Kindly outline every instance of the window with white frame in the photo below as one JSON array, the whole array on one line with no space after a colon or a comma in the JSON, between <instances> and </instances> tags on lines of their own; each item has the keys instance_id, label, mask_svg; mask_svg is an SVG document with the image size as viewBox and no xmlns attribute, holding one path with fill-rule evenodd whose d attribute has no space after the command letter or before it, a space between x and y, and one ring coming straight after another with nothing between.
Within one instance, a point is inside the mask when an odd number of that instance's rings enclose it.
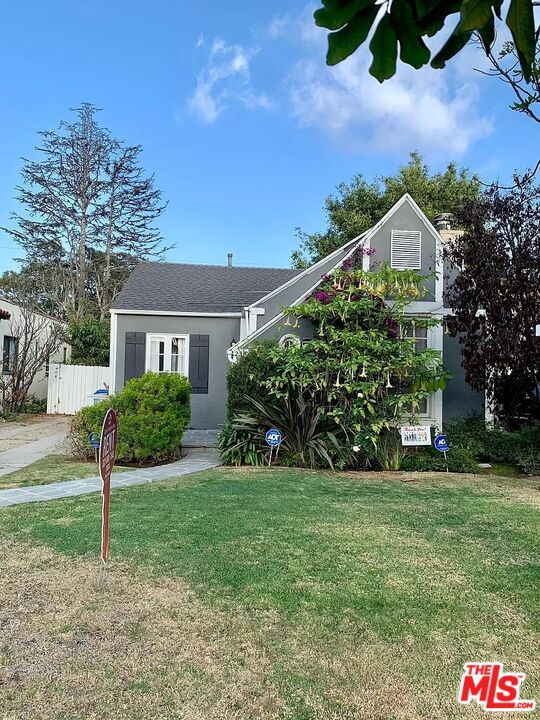
<instances>
[{"instance_id":1,"label":"window with white frame","mask_svg":"<svg viewBox=\"0 0 540 720\"><path fill-rule=\"evenodd\" d=\"M421 269L421 231L391 230L391 267L395 269Z\"/></svg>"},{"instance_id":2,"label":"window with white frame","mask_svg":"<svg viewBox=\"0 0 540 720\"><path fill-rule=\"evenodd\" d=\"M424 326L416 326L416 325L406 329L403 336L404 338L413 339L416 352L420 352L428 348L428 328ZM429 398L424 398L419 402L419 406L417 412L418 416L429 416Z\"/></svg>"},{"instance_id":3,"label":"window with white frame","mask_svg":"<svg viewBox=\"0 0 540 720\"><path fill-rule=\"evenodd\" d=\"M146 345L146 370L157 373L170 372L188 376L189 335L167 335L148 334Z\"/></svg>"}]
</instances>

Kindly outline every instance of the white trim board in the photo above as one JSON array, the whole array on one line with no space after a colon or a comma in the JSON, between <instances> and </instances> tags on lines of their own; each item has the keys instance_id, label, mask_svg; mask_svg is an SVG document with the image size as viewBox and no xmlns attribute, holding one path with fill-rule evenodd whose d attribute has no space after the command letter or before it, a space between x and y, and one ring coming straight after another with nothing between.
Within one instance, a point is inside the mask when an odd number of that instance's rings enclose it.
<instances>
[{"instance_id":1,"label":"white trim board","mask_svg":"<svg viewBox=\"0 0 540 720\"><path fill-rule=\"evenodd\" d=\"M183 312L173 311L137 310L115 309L110 310L111 315L144 315L168 317L168 316L177 317L219 317L240 318L243 316L243 312L211 312L207 313L203 312Z\"/></svg>"},{"instance_id":2,"label":"white trim board","mask_svg":"<svg viewBox=\"0 0 540 720\"><path fill-rule=\"evenodd\" d=\"M116 372L117 350L117 314L111 311L110 336L110 356L109 360L110 374L110 384L109 391L112 395L115 391Z\"/></svg>"}]
</instances>

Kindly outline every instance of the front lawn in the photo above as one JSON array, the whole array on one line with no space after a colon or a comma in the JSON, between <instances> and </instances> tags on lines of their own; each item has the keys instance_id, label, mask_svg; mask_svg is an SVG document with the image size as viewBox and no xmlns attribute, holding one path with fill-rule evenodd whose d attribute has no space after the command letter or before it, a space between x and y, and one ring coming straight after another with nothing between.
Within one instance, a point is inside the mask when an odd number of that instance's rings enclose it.
<instances>
[{"instance_id":1,"label":"front lawn","mask_svg":"<svg viewBox=\"0 0 540 720\"><path fill-rule=\"evenodd\" d=\"M78 462L73 460L68 456L52 454L37 461L26 467L0 477L0 490L4 489L54 483L62 481L76 480L99 475L99 470L96 462ZM131 468L115 466L114 472L124 471Z\"/></svg>"},{"instance_id":2,"label":"front lawn","mask_svg":"<svg viewBox=\"0 0 540 720\"><path fill-rule=\"evenodd\" d=\"M486 717L477 706L459 707L455 701L462 664L469 660L498 660L527 675L522 695L540 700L540 491L538 481L474 476L338 475L286 469L220 469L173 481L113 491L111 507L111 561L107 589L97 589L100 497L95 495L1 510L1 532L6 570L0 577L0 627L4 628L0 657L0 703L6 717L57 720L97 718L220 720L224 718L313 720L403 720Z\"/></svg>"}]
</instances>

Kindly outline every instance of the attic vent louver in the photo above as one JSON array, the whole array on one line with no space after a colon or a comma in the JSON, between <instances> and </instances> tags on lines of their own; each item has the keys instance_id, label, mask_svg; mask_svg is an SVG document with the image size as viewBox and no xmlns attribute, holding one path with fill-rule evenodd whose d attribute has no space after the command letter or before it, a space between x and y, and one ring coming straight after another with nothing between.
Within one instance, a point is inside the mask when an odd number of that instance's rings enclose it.
<instances>
[{"instance_id":1,"label":"attic vent louver","mask_svg":"<svg viewBox=\"0 0 540 720\"><path fill-rule=\"evenodd\" d=\"M397 269L421 269L421 231L413 231L391 230L391 267Z\"/></svg>"}]
</instances>

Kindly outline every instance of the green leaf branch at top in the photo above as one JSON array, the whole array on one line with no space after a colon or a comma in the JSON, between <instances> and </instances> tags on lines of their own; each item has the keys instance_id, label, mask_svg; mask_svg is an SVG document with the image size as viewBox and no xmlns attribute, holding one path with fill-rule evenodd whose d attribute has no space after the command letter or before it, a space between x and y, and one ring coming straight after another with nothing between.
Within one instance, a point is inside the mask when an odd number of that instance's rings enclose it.
<instances>
[{"instance_id":1,"label":"green leaf branch at top","mask_svg":"<svg viewBox=\"0 0 540 720\"><path fill-rule=\"evenodd\" d=\"M381 2L377 0L322 0L323 7L316 10L314 15L316 24L329 30L328 41L327 64L335 65L343 61L365 43L371 33L370 50L373 57L369 72L381 82L393 76L396 72L397 46L401 61L417 69L429 63L435 68L443 68L447 62L463 49L475 32L481 38L485 51L489 53L495 39L497 22L503 22L501 14L502 0L396 0ZM511 0L508 12L504 21L511 32L523 76L528 83L531 79L535 57L536 34L532 0ZM459 18L449 38L433 57L423 38L435 36L442 31L449 15L459 14Z\"/></svg>"}]
</instances>

